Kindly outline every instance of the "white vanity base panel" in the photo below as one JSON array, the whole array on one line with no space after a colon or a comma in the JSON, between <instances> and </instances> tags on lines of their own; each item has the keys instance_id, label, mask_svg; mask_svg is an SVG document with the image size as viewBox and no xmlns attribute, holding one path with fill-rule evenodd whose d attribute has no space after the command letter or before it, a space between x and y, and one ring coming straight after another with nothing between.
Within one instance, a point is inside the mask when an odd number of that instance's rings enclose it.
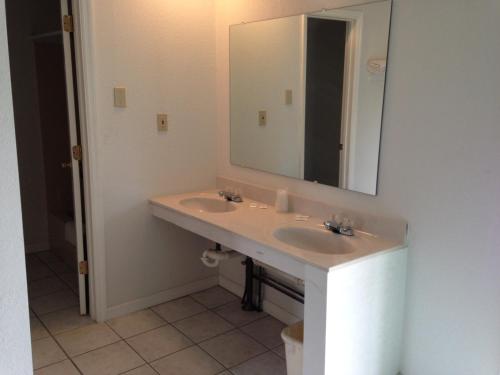
<instances>
[{"instance_id":1,"label":"white vanity base panel","mask_svg":"<svg viewBox=\"0 0 500 375\"><path fill-rule=\"evenodd\" d=\"M334 268L329 272L307 265L305 271L305 297L304 374L324 375L396 375L400 371L401 347L406 277L406 266L407 248L379 254L363 259L356 263L343 267Z\"/></svg>"}]
</instances>

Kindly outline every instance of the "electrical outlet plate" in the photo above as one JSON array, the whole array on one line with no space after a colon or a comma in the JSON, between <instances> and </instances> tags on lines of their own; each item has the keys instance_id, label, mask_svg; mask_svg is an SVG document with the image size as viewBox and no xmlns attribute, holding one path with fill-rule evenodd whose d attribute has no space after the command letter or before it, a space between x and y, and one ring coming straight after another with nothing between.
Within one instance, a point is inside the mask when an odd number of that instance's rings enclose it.
<instances>
[{"instance_id":1,"label":"electrical outlet plate","mask_svg":"<svg viewBox=\"0 0 500 375\"><path fill-rule=\"evenodd\" d=\"M168 119L167 114L162 113L158 113L160 114L157 114L157 127L158 131L167 131L168 129Z\"/></svg>"},{"instance_id":2,"label":"electrical outlet plate","mask_svg":"<svg viewBox=\"0 0 500 375\"><path fill-rule=\"evenodd\" d=\"M168 119L167 114L162 113L158 113L160 114L157 114L157 127L158 131L167 131L168 129Z\"/></svg>"},{"instance_id":3,"label":"electrical outlet plate","mask_svg":"<svg viewBox=\"0 0 500 375\"><path fill-rule=\"evenodd\" d=\"M259 111L258 115L259 125L260 126L266 126L267 124L267 111L262 110L264 111Z\"/></svg>"}]
</instances>

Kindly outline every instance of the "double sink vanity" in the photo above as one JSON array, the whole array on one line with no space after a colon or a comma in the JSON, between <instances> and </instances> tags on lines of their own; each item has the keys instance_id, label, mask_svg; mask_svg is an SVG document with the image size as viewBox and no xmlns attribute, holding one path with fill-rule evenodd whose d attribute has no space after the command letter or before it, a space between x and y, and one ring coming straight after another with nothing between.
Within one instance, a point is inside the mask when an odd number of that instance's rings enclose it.
<instances>
[{"instance_id":1,"label":"double sink vanity","mask_svg":"<svg viewBox=\"0 0 500 375\"><path fill-rule=\"evenodd\" d=\"M241 167L282 176L279 180L292 187L314 183L371 195L377 195L378 169L391 13L391 0L373 2L267 20L239 23L229 27L230 127L229 143L231 155L226 155L232 166L225 172L236 175ZM213 241L268 266L304 281L304 332L303 375L396 375L400 370L401 348L406 274L406 224L404 220L366 214L313 201L291 194L289 198L289 212L280 213L275 210L276 191L220 177L217 182L217 190L158 197L149 200L153 215ZM217 193L228 185L242 192L243 202L232 202ZM331 218L341 214L349 218L346 226Z\"/></svg>"},{"instance_id":2,"label":"double sink vanity","mask_svg":"<svg viewBox=\"0 0 500 375\"><path fill-rule=\"evenodd\" d=\"M325 228L325 219L291 212L287 213L277 213L273 206L250 199L237 203L225 199L215 190L211 191L189 193L155 198L150 200L154 215L249 256L304 280L304 265L308 264L325 270L383 251L400 248L402 243L397 240L388 239L356 229L353 236L335 234ZM254 241L254 251L241 249L241 242ZM276 263L274 257L281 263Z\"/></svg>"},{"instance_id":3,"label":"double sink vanity","mask_svg":"<svg viewBox=\"0 0 500 375\"><path fill-rule=\"evenodd\" d=\"M304 374L361 374L366 369L371 369L366 374L394 374L398 372L406 272L406 250L405 246L406 224L401 220L364 215L354 212L348 212L355 222L353 236L336 234L325 228L324 222L340 209L290 195L291 212L278 213L272 205L274 193L270 190L248 185L240 184L239 188L244 192L242 202L237 203L226 200L215 190L157 197L150 200L150 205L153 215L240 253L304 281L305 290L304 317Z\"/></svg>"}]
</instances>

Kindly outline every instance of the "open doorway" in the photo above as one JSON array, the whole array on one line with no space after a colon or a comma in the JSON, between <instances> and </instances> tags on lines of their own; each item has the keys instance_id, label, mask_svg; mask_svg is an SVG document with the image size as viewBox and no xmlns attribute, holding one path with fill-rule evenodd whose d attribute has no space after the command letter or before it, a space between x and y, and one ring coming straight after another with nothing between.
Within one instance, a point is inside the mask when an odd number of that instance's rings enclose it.
<instances>
[{"instance_id":1,"label":"open doorway","mask_svg":"<svg viewBox=\"0 0 500 375\"><path fill-rule=\"evenodd\" d=\"M75 52L70 0L6 0L7 24L18 159L30 308L32 315L39 323L44 321L44 316L66 309L79 316L88 314L88 272L86 248L81 160L82 156L75 67Z\"/></svg>"}]
</instances>

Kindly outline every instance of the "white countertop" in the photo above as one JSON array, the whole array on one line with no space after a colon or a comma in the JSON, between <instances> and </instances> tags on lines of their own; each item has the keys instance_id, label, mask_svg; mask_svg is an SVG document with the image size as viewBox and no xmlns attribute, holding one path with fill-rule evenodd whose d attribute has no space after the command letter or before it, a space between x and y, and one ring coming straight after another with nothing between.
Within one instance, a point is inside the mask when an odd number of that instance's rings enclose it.
<instances>
[{"instance_id":1,"label":"white countertop","mask_svg":"<svg viewBox=\"0 0 500 375\"><path fill-rule=\"evenodd\" d=\"M233 211L218 213L204 212L181 205L180 201L187 198L202 197L222 200L215 191L206 191L156 197L149 200L155 215L155 208L169 210L188 218L192 218L199 222L244 238L285 255L289 256L302 263L309 264L326 270L382 252L391 251L403 248L405 244L394 240L386 239L376 235L358 231L352 237L342 236L342 240L346 242L355 249L353 252L341 254L327 254L304 250L281 242L273 236L273 231L284 226L293 226L306 227L318 229L322 227L323 219L311 217L306 221L296 221L297 212L289 213L277 213L272 205L265 209L259 208L260 202L244 198L244 203L230 203L238 209ZM191 230L189 225L183 220L182 226L186 229ZM162 218L180 226L175 219ZM250 207L250 203L257 203L257 207ZM198 233L194 224L191 231Z\"/></svg>"}]
</instances>

